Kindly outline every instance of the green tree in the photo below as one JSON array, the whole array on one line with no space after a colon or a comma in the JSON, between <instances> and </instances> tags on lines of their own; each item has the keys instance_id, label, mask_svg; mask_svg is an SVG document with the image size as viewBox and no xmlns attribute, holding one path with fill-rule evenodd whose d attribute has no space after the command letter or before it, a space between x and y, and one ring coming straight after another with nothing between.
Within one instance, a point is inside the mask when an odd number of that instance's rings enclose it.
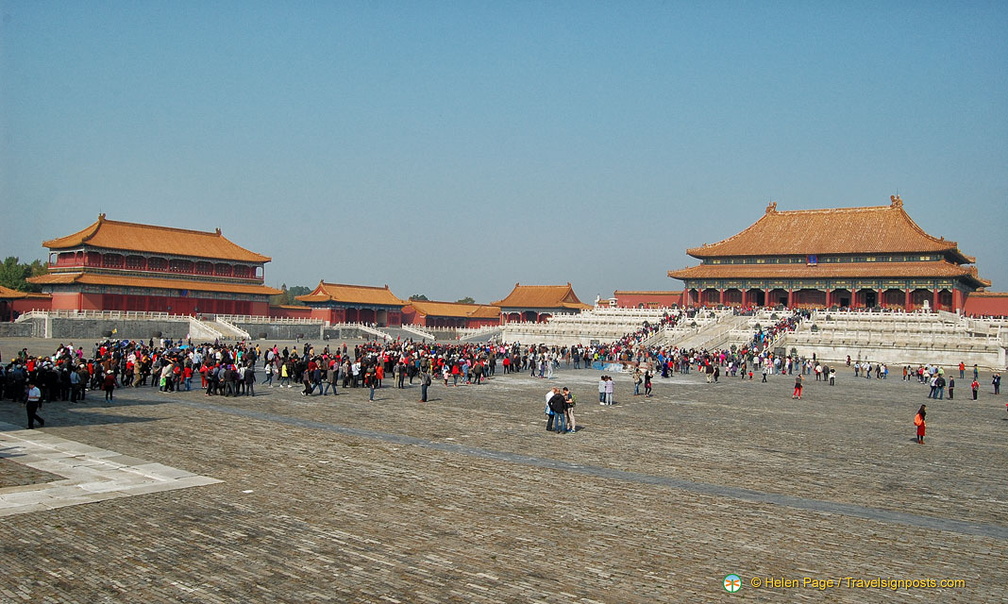
<instances>
[{"instance_id":1,"label":"green tree","mask_svg":"<svg viewBox=\"0 0 1008 604\"><path fill-rule=\"evenodd\" d=\"M471 297L466 297L461 299L457 300L458 303L471 304L475 304L475 300Z\"/></svg>"},{"instance_id":2,"label":"green tree","mask_svg":"<svg viewBox=\"0 0 1008 604\"><path fill-rule=\"evenodd\" d=\"M281 285L281 293L270 297L270 304L274 306L293 305L298 305L305 306L303 302L296 300L297 296L305 295L311 293L312 289L305 286L292 286L289 289L285 283Z\"/></svg>"},{"instance_id":3,"label":"green tree","mask_svg":"<svg viewBox=\"0 0 1008 604\"><path fill-rule=\"evenodd\" d=\"M286 283L283 283L280 288L281 289L281 293L273 295L269 297L269 304L272 306L279 306L288 305L290 298Z\"/></svg>"},{"instance_id":4,"label":"green tree","mask_svg":"<svg viewBox=\"0 0 1008 604\"><path fill-rule=\"evenodd\" d=\"M291 286L288 291L291 297L292 303L297 304L301 304L301 302L297 301L295 297L306 295L311 293L312 290L313 289L305 286Z\"/></svg>"},{"instance_id":5,"label":"green tree","mask_svg":"<svg viewBox=\"0 0 1008 604\"><path fill-rule=\"evenodd\" d=\"M0 266L0 285L20 291L33 292L40 292L42 287L25 281L30 277L43 275L48 272L47 265L39 260L35 260L31 263L21 263L19 257L7 257Z\"/></svg>"},{"instance_id":6,"label":"green tree","mask_svg":"<svg viewBox=\"0 0 1008 604\"><path fill-rule=\"evenodd\" d=\"M409 297L409 300L424 301L429 301L428 297L426 295L422 294L414 294Z\"/></svg>"}]
</instances>

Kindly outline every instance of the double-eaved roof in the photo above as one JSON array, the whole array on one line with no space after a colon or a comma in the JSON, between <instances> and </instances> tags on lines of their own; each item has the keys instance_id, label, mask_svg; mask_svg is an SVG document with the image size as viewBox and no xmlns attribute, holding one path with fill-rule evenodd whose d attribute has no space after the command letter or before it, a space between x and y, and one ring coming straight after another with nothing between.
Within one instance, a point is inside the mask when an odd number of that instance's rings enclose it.
<instances>
[{"instance_id":1,"label":"double-eaved roof","mask_svg":"<svg viewBox=\"0 0 1008 604\"><path fill-rule=\"evenodd\" d=\"M516 283L514 289L506 298L491 303L492 305L505 309L559 309L580 310L588 309L593 307L581 302L574 292L570 282L565 285L523 285Z\"/></svg>"},{"instance_id":2,"label":"double-eaved roof","mask_svg":"<svg viewBox=\"0 0 1008 604\"><path fill-rule=\"evenodd\" d=\"M777 211L775 203L769 204L764 215L745 230L720 242L687 249L688 254L703 261L701 265L668 272L669 277L684 280L738 279L909 278L960 278L974 287L988 287L991 283L978 277L974 259L959 250L956 242L929 235L914 222L903 208L902 199L893 195L889 206L881 206L785 211ZM774 258L790 261L774 262Z\"/></svg>"},{"instance_id":3,"label":"double-eaved roof","mask_svg":"<svg viewBox=\"0 0 1008 604\"><path fill-rule=\"evenodd\" d=\"M804 279L881 278L901 279L918 277L929 278L964 278L976 287L989 287L991 282L979 278L975 266L959 265L944 261L925 262L873 262L823 263L812 265L798 264L706 264L669 272L670 277L684 280L693 279L781 279L800 278Z\"/></svg>"},{"instance_id":4,"label":"double-eaved roof","mask_svg":"<svg viewBox=\"0 0 1008 604\"><path fill-rule=\"evenodd\" d=\"M208 232L109 220L101 213L97 221L82 230L67 236L46 241L42 245L54 251L76 249L87 247L127 252L150 253L255 263L269 262L270 258L239 246L224 237L219 228L212 232Z\"/></svg>"},{"instance_id":5,"label":"double-eaved roof","mask_svg":"<svg viewBox=\"0 0 1008 604\"><path fill-rule=\"evenodd\" d=\"M873 254L940 252L949 254L952 260L970 264L976 260L958 251L957 243L929 235L915 223L905 211L901 200L893 195L890 206L881 206L787 211L776 211L776 203L769 204L764 215L752 225L739 233L719 242L688 249L687 254L700 259L737 256L798 256L836 254Z\"/></svg>"},{"instance_id":6,"label":"double-eaved roof","mask_svg":"<svg viewBox=\"0 0 1008 604\"><path fill-rule=\"evenodd\" d=\"M395 296L389 289L388 284L383 287L339 284L321 281L311 293L295 298L310 305L330 303L356 305L395 306L402 307L407 303Z\"/></svg>"}]
</instances>

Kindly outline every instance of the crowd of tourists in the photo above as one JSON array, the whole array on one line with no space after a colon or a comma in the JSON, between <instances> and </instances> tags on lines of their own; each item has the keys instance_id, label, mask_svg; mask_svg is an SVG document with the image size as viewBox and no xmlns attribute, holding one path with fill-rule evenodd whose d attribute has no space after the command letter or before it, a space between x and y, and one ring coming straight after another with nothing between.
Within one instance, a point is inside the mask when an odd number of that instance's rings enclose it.
<instances>
[{"instance_id":1,"label":"crowd of tourists","mask_svg":"<svg viewBox=\"0 0 1008 604\"><path fill-rule=\"evenodd\" d=\"M87 352L81 347L60 344L52 355L36 358L23 349L8 364L0 364L0 398L28 402L37 390L38 405L51 401L82 402L90 392L101 392L110 401L119 388L156 388L166 393L201 389L206 396L254 396L257 385L268 388L298 388L302 396L337 395L344 389L366 389L373 401L376 391L391 384L399 390L420 381L421 401L427 401L429 386L436 380L448 387L482 384L500 370L503 374L520 373L543 379L553 378L555 369L603 369L612 363L621 364L629 375L635 395L651 396L653 378L700 371L711 384L722 378L751 380L776 374L806 376L834 385L838 369L817 360L775 350L772 344L781 333L794 330L809 314L797 309L766 328L757 328L748 344L724 349L685 349L647 343L655 333L695 316L695 309L668 312L658 322L645 322L640 329L612 342L587 345L553 346L512 343L436 343L408 340L364 342L355 346L301 343L300 347L220 342L194 344L190 341L156 340L107 340L93 344ZM955 379L937 365L903 366L903 380L915 379L932 387L928 398L954 398ZM846 363L856 377L887 379L890 368L884 363L848 359ZM614 378L604 374L599 381L599 404L614 404ZM975 365L970 386L975 399L978 385ZM1000 389L1000 374L995 372L992 383L996 394ZM965 365L959 365L960 380L965 376ZM565 427L574 422L565 414Z\"/></svg>"}]
</instances>

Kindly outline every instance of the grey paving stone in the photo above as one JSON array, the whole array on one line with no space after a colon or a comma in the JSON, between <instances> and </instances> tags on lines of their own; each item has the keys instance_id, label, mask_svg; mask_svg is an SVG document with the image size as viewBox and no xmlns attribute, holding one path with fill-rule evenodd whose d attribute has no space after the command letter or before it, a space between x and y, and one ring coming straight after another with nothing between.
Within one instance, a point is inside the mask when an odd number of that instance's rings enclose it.
<instances>
[{"instance_id":1,"label":"grey paving stone","mask_svg":"<svg viewBox=\"0 0 1008 604\"><path fill-rule=\"evenodd\" d=\"M655 398L632 397L628 379L617 376L617 406L592 404L598 372L561 370L551 382L518 375L494 377L487 385L450 388L435 384L429 404L417 403L419 389L382 388L372 404L364 390L341 390L339 397L301 397L296 389L258 389L260 396L233 398L127 389L109 406L91 396L84 405L47 404L43 433L223 482L192 489L156 492L0 518L0 548L8 570L0 579L0 594L21 600L79 602L380 602L698 602L739 596L748 601L1003 601L1008 533L1008 455L1004 401L988 395L980 400L928 401L925 387L897 380L856 380L843 369L837 387L808 381L803 401L790 400L791 378L775 375L768 384L723 378L713 385L694 375L655 380ZM752 587L751 579L805 579L963 579L964 586L902 589ZM552 385L570 385L578 396L578 433L561 436L544 431L543 392ZM912 415L923 401L929 404L927 445L914 445ZM731 597L720 584L729 572L743 577L743 589ZM23 422L17 408L0 403L0 421Z\"/></svg>"}]
</instances>

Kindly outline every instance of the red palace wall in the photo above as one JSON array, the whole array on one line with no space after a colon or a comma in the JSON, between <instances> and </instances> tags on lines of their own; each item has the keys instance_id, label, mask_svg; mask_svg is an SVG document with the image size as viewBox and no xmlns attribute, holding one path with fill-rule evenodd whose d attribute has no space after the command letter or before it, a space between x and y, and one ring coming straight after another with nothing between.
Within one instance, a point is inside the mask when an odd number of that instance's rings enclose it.
<instances>
[{"instance_id":1,"label":"red palace wall","mask_svg":"<svg viewBox=\"0 0 1008 604\"><path fill-rule=\"evenodd\" d=\"M671 307L683 304L683 291L671 291L673 292L631 293L616 293L617 306L623 308L654 308Z\"/></svg>"},{"instance_id":2,"label":"red palace wall","mask_svg":"<svg viewBox=\"0 0 1008 604\"><path fill-rule=\"evenodd\" d=\"M401 322L406 325L413 324L425 327L474 328L499 325L500 321L498 317L488 318L444 317L437 317L425 316L413 311L404 310L401 314Z\"/></svg>"},{"instance_id":3,"label":"red palace wall","mask_svg":"<svg viewBox=\"0 0 1008 604\"><path fill-rule=\"evenodd\" d=\"M307 319L312 318L313 312L311 308L306 306L302 307L288 306L269 306L268 311L268 316L276 318L288 318Z\"/></svg>"},{"instance_id":4,"label":"red palace wall","mask_svg":"<svg viewBox=\"0 0 1008 604\"><path fill-rule=\"evenodd\" d=\"M51 310L119 310L117 309L105 309L102 305L102 294L87 294L75 292L57 292L52 294Z\"/></svg>"},{"instance_id":5,"label":"red palace wall","mask_svg":"<svg viewBox=\"0 0 1008 604\"><path fill-rule=\"evenodd\" d=\"M10 309L19 314L34 310L46 311L51 310L52 299L47 296L41 297L29 297L13 300L9 305Z\"/></svg>"},{"instance_id":6,"label":"red palace wall","mask_svg":"<svg viewBox=\"0 0 1008 604\"><path fill-rule=\"evenodd\" d=\"M1003 317L1008 316L1008 293L983 292L970 294L966 299L965 305L963 313L968 316L996 316Z\"/></svg>"}]
</instances>

